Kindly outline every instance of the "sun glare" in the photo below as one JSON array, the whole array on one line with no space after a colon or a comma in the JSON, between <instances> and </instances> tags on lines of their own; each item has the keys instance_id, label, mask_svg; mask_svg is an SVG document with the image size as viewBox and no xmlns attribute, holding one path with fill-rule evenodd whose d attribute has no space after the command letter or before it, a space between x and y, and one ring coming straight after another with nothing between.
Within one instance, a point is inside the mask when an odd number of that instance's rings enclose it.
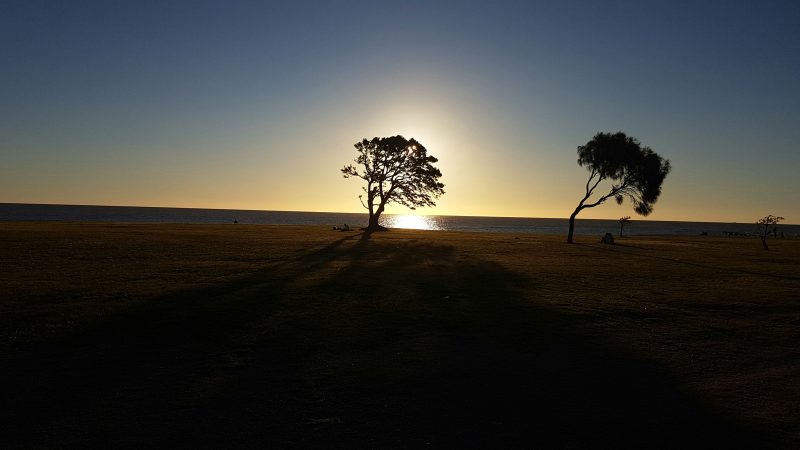
<instances>
[{"instance_id":1,"label":"sun glare","mask_svg":"<svg viewBox=\"0 0 800 450\"><path fill-rule=\"evenodd\" d=\"M393 215L395 216L386 217L386 226L389 228L411 229L424 230L435 230L439 228L435 221L430 216L412 215Z\"/></svg>"}]
</instances>

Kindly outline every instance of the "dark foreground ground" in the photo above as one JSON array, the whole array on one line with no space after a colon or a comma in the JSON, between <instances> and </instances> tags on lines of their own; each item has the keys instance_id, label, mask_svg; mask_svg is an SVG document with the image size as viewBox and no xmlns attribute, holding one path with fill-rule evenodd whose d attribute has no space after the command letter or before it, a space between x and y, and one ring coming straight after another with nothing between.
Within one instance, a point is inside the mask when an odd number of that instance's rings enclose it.
<instances>
[{"instance_id":1,"label":"dark foreground ground","mask_svg":"<svg viewBox=\"0 0 800 450\"><path fill-rule=\"evenodd\" d=\"M754 238L623 238L620 245L605 246L589 238L569 246L559 237L394 231L371 236L303 227L22 223L0 223L0 447L316 447L737 448L800 448L800 240L775 240L767 253Z\"/></svg>"}]
</instances>

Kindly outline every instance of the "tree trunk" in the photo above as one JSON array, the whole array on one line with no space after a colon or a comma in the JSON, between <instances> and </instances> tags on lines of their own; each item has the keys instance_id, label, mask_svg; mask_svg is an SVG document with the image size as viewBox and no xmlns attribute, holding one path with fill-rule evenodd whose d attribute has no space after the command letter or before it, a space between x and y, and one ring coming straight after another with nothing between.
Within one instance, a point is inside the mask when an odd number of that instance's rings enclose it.
<instances>
[{"instance_id":1,"label":"tree trunk","mask_svg":"<svg viewBox=\"0 0 800 450\"><path fill-rule=\"evenodd\" d=\"M569 222L569 226L567 242L569 243L573 243L574 225L576 216L580 212L581 208L579 207L570 215Z\"/></svg>"},{"instance_id":2,"label":"tree trunk","mask_svg":"<svg viewBox=\"0 0 800 450\"><path fill-rule=\"evenodd\" d=\"M379 223L378 225L379 214L371 213L369 217L369 220L367 228L368 231L374 231L378 229Z\"/></svg>"},{"instance_id":3,"label":"tree trunk","mask_svg":"<svg viewBox=\"0 0 800 450\"><path fill-rule=\"evenodd\" d=\"M368 223L367 230L370 230L373 226L373 224L377 225L378 218L375 214L374 207L374 195L370 189L368 196Z\"/></svg>"},{"instance_id":4,"label":"tree trunk","mask_svg":"<svg viewBox=\"0 0 800 450\"><path fill-rule=\"evenodd\" d=\"M387 229L379 224L379 219L381 215L384 210L384 205L380 205L375 212L370 211L369 222L367 227L367 231L370 232L379 231L383 231Z\"/></svg>"}]
</instances>

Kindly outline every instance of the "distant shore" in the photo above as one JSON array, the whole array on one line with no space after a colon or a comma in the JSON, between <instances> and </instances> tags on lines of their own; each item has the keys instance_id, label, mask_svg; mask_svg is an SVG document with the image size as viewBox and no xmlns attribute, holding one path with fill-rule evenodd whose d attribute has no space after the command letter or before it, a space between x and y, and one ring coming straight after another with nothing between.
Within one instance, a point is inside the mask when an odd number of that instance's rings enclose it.
<instances>
[{"instance_id":1,"label":"distant shore","mask_svg":"<svg viewBox=\"0 0 800 450\"><path fill-rule=\"evenodd\" d=\"M579 236L575 245L566 244L561 234L440 232L395 230L366 237L360 231L333 231L328 226L30 222L0 221L0 318L0 394L6 403L0 418L6 426L0 444L3 448L69 446L370 446L379 447L454 446L547 447L798 447L800 443L800 360L799 343L800 239L773 239L765 252L757 240L707 236L629 236L605 246L596 236Z\"/></svg>"}]
</instances>

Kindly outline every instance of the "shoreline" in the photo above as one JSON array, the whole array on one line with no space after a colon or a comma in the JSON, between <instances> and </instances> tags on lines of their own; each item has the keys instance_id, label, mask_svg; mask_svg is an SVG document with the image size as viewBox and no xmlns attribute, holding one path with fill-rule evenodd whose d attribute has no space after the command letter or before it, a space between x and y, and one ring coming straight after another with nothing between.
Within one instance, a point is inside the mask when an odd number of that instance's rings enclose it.
<instances>
[{"instance_id":1,"label":"shoreline","mask_svg":"<svg viewBox=\"0 0 800 450\"><path fill-rule=\"evenodd\" d=\"M7 203L0 202L0 213L3 207L22 208L30 207L98 209L106 208L120 210L131 209L154 210L179 210L189 212L198 212L207 211L218 213L282 214L305 215L314 215L318 214L332 216L367 216L366 212L309 211L289 210L230 209L222 208L208 208L156 206L104 205L76 204L38 203ZM496 216L434 214L385 213L386 216L401 216L410 215L426 217L436 217L460 219L486 219L509 220L537 220L556 221L569 220L565 217ZM640 216L633 218L633 222L650 223L668 223L677 224L686 223L693 224L747 226L754 224L754 222L742 221L674 220L654 220ZM577 221L596 222L606 221L615 222L618 218L583 218L578 217ZM800 223L796 224L790 223L783 223L779 225L792 228L800 227ZM7 220L15 220L0 218L0 221Z\"/></svg>"},{"instance_id":2,"label":"shoreline","mask_svg":"<svg viewBox=\"0 0 800 450\"><path fill-rule=\"evenodd\" d=\"M91 220L68 220L56 219L34 220L0 219L0 224L19 224L23 225L50 224L108 226L120 225L125 226L205 226L216 227L239 226L306 228L320 230L341 231L332 229L333 226L342 226L334 223L328 224L279 224L269 223L189 222L177 221L173 222L153 221ZM422 232L445 233L459 233L484 235L505 235L536 236L549 237L566 236L566 230L562 233L546 232L535 230L528 231L520 230L480 230L446 229L392 228L377 233L394 232ZM719 231L706 234L698 233L694 234L672 233L639 233L626 229L621 238L644 238L648 237L675 238L689 238L693 237L702 238L759 238L758 233ZM575 231L575 236L584 238L591 237L602 238L603 232L582 232L579 228ZM768 238L773 239L788 240L797 239L800 235L789 232L782 237L774 237L770 234ZM614 230L607 226L608 231L613 235L615 239L619 239L619 229ZM363 228L359 226L352 226L352 232L361 232ZM603 219L583 219L587 220L606 221ZM781 224L781 228L794 226ZM717 225L721 223L711 223Z\"/></svg>"}]
</instances>

